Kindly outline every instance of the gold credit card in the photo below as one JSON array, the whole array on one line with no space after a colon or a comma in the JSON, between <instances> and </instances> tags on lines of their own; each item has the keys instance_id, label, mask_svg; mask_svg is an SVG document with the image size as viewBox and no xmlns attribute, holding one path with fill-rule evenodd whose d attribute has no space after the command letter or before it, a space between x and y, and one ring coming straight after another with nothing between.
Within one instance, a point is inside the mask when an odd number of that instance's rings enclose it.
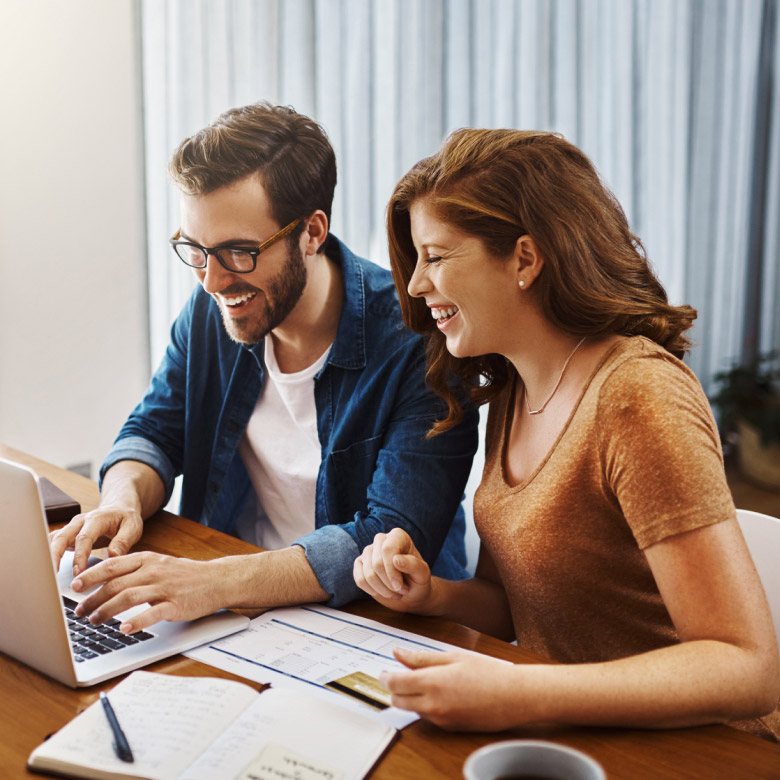
<instances>
[{"instance_id":1,"label":"gold credit card","mask_svg":"<svg viewBox=\"0 0 780 780\"><path fill-rule=\"evenodd\" d=\"M378 709L385 709L391 706L391 693L381 685L377 679L362 672L355 672L330 682L324 686L344 695L350 696Z\"/></svg>"}]
</instances>

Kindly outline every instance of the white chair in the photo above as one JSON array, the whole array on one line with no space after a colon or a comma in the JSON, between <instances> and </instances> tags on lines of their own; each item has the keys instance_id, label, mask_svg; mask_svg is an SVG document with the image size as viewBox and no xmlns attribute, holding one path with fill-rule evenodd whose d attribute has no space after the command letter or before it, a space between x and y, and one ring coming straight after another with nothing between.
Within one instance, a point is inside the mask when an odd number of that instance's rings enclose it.
<instances>
[{"instance_id":1,"label":"white chair","mask_svg":"<svg viewBox=\"0 0 780 780\"><path fill-rule=\"evenodd\" d=\"M773 619L776 634L780 645L780 519L749 510L737 509L737 519L767 596Z\"/></svg>"}]
</instances>

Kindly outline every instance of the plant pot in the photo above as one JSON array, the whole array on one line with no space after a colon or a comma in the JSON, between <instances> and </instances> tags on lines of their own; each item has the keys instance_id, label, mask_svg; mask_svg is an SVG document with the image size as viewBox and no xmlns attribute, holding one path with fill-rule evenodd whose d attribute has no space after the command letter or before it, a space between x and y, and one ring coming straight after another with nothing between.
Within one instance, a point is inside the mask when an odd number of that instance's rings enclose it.
<instances>
[{"instance_id":1,"label":"plant pot","mask_svg":"<svg viewBox=\"0 0 780 780\"><path fill-rule=\"evenodd\" d=\"M776 442L771 442L764 447L761 442L759 430L750 423L740 418L737 422L737 429L739 437L738 458L740 469L745 478L766 489L780 492L780 445Z\"/></svg>"}]
</instances>

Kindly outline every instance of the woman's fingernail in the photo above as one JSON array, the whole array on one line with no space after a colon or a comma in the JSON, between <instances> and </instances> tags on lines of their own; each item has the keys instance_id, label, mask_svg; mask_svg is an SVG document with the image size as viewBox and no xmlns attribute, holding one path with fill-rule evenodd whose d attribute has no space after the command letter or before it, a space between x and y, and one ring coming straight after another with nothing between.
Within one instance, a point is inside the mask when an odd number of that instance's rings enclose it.
<instances>
[{"instance_id":1,"label":"woman's fingernail","mask_svg":"<svg viewBox=\"0 0 780 780\"><path fill-rule=\"evenodd\" d=\"M74 579L71 584L72 589L77 592L82 590L83 588L83 584L82 580Z\"/></svg>"},{"instance_id":2,"label":"woman's fingernail","mask_svg":"<svg viewBox=\"0 0 780 780\"><path fill-rule=\"evenodd\" d=\"M132 624L130 623L122 623L119 627L119 631L124 634L130 634L132 631Z\"/></svg>"}]
</instances>

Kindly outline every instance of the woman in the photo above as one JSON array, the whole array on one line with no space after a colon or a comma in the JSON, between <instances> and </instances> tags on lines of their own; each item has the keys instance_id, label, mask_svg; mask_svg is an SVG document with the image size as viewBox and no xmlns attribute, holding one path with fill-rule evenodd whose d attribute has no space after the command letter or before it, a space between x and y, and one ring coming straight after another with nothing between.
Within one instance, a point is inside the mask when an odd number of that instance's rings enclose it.
<instances>
[{"instance_id":1,"label":"woman","mask_svg":"<svg viewBox=\"0 0 780 780\"><path fill-rule=\"evenodd\" d=\"M446 400L450 414L428 433L434 437L459 421L464 404L490 402L483 478L474 500L474 520L482 542L475 578L458 583L434 578L406 534L399 529L377 537L355 562L354 579L365 592L392 609L449 618L563 663L556 665L515 665L468 654L396 653L408 669L382 676L396 704L451 729L497 730L538 721L640 727L679 727L728 720L771 739L780 736L778 651L766 599L742 537L726 482L716 425L698 381L681 360L689 345L685 334L696 314L690 307L670 305L618 203L604 187L587 157L557 134L472 129L455 132L436 155L420 162L397 185L387 212L391 263L407 326L429 335L429 384Z\"/></svg>"}]
</instances>

